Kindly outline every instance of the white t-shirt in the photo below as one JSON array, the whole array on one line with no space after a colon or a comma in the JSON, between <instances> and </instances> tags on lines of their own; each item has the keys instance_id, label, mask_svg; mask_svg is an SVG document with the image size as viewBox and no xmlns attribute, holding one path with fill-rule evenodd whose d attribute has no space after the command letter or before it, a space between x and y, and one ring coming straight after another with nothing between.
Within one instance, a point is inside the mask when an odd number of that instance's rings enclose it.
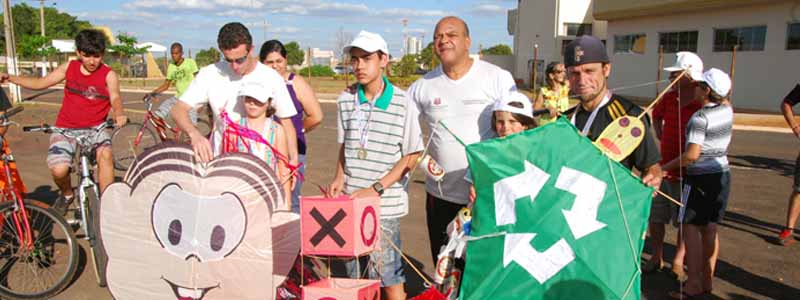
<instances>
[{"instance_id":1,"label":"white t-shirt","mask_svg":"<svg viewBox=\"0 0 800 300\"><path fill-rule=\"evenodd\" d=\"M410 87L408 94L416 104L428 127L435 130L428 152L446 172L440 185L429 176L426 181L426 191L439 198L458 204L468 204L469 184L464 179L468 166L464 147L446 130L437 124L440 120L466 144L470 144L493 138L494 134L491 128L492 106L494 102L510 92L516 90L516 85L510 73L492 64L476 59L467 74L458 80L452 80L444 74L441 66L425 75Z\"/></svg>"},{"instance_id":2,"label":"white t-shirt","mask_svg":"<svg viewBox=\"0 0 800 300\"><path fill-rule=\"evenodd\" d=\"M297 113L287 89L283 77L273 69L258 62L253 71L243 76L236 75L229 67L229 63L222 61L202 68L186 91L182 94L179 100L193 107L197 107L207 103L211 106L214 118L214 129L211 141L215 156L220 154L222 133L225 127L224 121L220 119L220 112L224 109L234 122L238 121L244 112L244 103L237 98L241 85L248 82L259 82L268 86L274 92L272 103L276 110L275 115L279 118L289 118Z\"/></svg>"}]
</instances>

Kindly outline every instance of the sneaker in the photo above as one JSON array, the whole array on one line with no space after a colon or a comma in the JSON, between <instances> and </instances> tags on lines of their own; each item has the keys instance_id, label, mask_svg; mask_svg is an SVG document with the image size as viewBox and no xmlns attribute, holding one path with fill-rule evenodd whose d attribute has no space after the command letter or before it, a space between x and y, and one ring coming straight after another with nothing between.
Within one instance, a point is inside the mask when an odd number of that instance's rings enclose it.
<instances>
[{"instance_id":1,"label":"sneaker","mask_svg":"<svg viewBox=\"0 0 800 300\"><path fill-rule=\"evenodd\" d=\"M794 242L793 229L787 228L780 232L779 239L780 244L786 246Z\"/></svg>"},{"instance_id":2,"label":"sneaker","mask_svg":"<svg viewBox=\"0 0 800 300\"><path fill-rule=\"evenodd\" d=\"M59 196L55 201L52 207L55 210L61 215L65 215L68 207L70 206L74 198L74 195L68 198L63 196Z\"/></svg>"}]
</instances>

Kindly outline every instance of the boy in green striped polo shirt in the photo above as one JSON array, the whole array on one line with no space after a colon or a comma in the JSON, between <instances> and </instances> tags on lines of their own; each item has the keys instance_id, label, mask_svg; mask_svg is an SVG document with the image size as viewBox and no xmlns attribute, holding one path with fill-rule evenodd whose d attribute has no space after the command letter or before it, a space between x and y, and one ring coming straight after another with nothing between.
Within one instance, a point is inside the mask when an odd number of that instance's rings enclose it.
<instances>
[{"instance_id":1,"label":"boy in green striped polo shirt","mask_svg":"<svg viewBox=\"0 0 800 300\"><path fill-rule=\"evenodd\" d=\"M375 263L368 271L373 279L379 275L386 299L406 299L404 288L405 277L403 272L401 256L391 244L401 249L399 218L408 214L407 173L413 166L423 148L420 127L418 121L419 112L403 90L391 84L382 74L388 63L388 48L383 38L377 34L363 31L343 50L351 56L350 62L357 80L356 90L342 92L337 101L338 111L337 132L340 145L335 178L328 188L330 197L346 192L356 197L381 196L381 227L382 231L380 251L373 252L370 256ZM355 262L347 264L350 275L357 274Z\"/></svg>"}]
</instances>

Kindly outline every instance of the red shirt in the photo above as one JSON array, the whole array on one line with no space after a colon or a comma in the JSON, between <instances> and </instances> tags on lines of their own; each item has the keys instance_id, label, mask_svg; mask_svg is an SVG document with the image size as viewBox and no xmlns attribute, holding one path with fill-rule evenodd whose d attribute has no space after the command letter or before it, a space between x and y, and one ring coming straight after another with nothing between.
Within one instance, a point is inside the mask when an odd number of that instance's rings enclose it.
<instances>
[{"instance_id":1,"label":"red shirt","mask_svg":"<svg viewBox=\"0 0 800 300\"><path fill-rule=\"evenodd\" d=\"M703 106L699 101L693 101L685 106L681 107L678 101L677 92L669 91L655 107L652 114L655 123L663 119L662 134L660 138L661 145L660 149L662 158L661 163L663 165L680 156L684 149L684 142L685 128L692 115ZM675 171L668 171L668 176L674 179L681 176Z\"/></svg>"},{"instance_id":2,"label":"red shirt","mask_svg":"<svg viewBox=\"0 0 800 300\"><path fill-rule=\"evenodd\" d=\"M109 111L111 107L110 102L110 97L106 82L106 76L112 70L104 64L100 65L97 70L88 75L81 73L81 61L74 60L69 63L65 77L66 81L64 91L64 96L61 108L57 117L56 126L63 128L84 128L97 126L106 120Z\"/></svg>"}]
</instances>

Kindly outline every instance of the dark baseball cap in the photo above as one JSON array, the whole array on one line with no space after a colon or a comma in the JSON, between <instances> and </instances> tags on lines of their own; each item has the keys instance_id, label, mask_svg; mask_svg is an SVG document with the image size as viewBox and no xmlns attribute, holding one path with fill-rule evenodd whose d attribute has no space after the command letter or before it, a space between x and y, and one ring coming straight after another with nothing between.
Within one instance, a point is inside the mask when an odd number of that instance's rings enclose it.
<instances>
[{"instance_id":1,"label":"dark baseball cap","mask_svg":"<svg viewBox=\"0 0 800 300\"><path fill-rule=\"evenodd\" d=\"M566 47L564 53L565 66L570 67L590 63L608 63L609 61L605 44L599 39L593 36L584 35L570 42Z\"/></svg>"}]
</instances>

